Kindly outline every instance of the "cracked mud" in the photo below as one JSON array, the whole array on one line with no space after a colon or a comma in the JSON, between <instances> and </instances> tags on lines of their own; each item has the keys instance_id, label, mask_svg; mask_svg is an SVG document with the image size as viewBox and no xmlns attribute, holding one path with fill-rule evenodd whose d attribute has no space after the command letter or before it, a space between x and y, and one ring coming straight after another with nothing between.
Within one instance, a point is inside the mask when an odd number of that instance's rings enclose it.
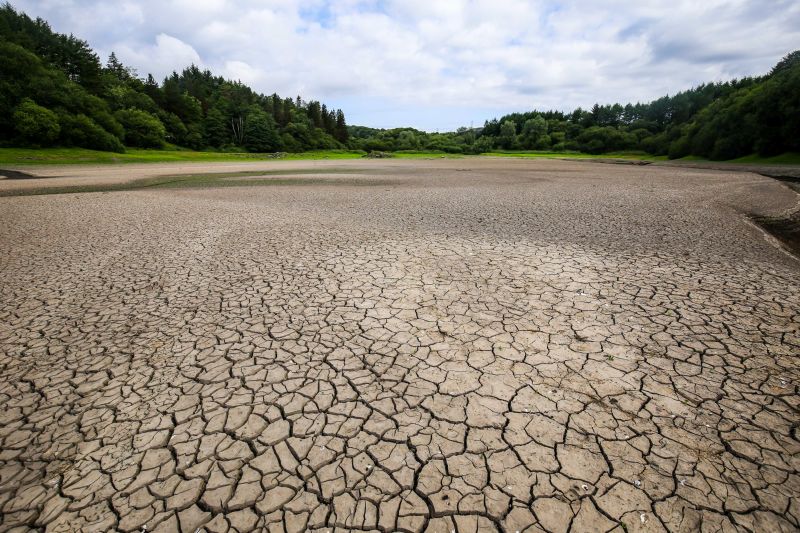
<instances>
[{"instance_id":1,"label":"cracked mud","mask_svg":"<svg viewBox=\"0 0 800 533\"><path fill-rule=\"evenodd\" d=\"M743 173L561 162L487 160L350 162L371 185L329 184L0 197L0 531L458 531L563 532L616 531L796 531L800 525L799 356L800 350L800 265L746 221L745 213L771 216L797 208L797 194L769 178Z\"/></svg>"}]
</instances>

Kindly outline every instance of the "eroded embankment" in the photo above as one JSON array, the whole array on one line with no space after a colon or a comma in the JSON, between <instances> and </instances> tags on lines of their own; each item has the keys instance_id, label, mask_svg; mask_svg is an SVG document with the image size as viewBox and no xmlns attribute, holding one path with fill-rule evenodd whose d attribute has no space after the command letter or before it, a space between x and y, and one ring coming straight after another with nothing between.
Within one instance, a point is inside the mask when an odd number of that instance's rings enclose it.
<instances>
[{"instance_id":1,"label":"eroded embankment","mask_svg":"<svg viewBox=\"0 0 800 533\"><path fill-rule=\"evenodd\" d=\"M797 258L800 259L800 211L796 211L789 215L774 217L752 216L751 219L762 229L774 237L790 252Z\"/></svg>"},{"instance_id":2,"label":"eroded embankment","mask_svg":"<svg viewBox=\"0 0 800 533\"><path fill-rule=\"evenodd\" d=\"M797 258L800 259L800 177L794 174L783 174L773 171L761 171L760 174L780 181L795 192L797 196L797 203L795 208L776 216L751 216L752 220L761 228L777 239L785 248Z\"/></svg>"}]
</instances>

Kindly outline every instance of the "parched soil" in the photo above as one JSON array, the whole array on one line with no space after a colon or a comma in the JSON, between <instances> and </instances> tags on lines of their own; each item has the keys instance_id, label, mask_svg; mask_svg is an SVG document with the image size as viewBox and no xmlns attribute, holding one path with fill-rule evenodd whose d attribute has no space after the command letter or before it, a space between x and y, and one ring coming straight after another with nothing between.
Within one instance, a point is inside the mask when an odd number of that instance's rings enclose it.
<instances>
[{"instance_id":1,"label":"parched soil","mask_svg":"<svg viewBox=\"0 0 800 533\"><path fill-rule=\"evenodd\" d=\"M750 221L757 217L781 218L798 210L798 193L765 176L705 169L488 159L404 161L392 160L55 168L42 172L69 177L0 180L0 189L119 183L161 175L291 170L292 181L257 180L234 186L0 197L0 531L403 531L650 532L797 531L800 526L800 283L800 263Z\"/></svg>"}]
</instances>

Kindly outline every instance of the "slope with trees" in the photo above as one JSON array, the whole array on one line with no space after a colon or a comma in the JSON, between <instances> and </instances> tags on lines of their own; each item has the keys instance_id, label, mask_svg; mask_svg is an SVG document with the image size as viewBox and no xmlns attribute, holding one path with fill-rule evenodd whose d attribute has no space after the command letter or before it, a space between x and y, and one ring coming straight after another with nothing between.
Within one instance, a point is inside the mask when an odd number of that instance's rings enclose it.
<instances>
[{"instance_id":1,"label":"slope with trees","mask_svg":"<svg viewBox=\"0 0 800 533\"><path fill-rule=\"evenodd\" d=\"M269 151L344 148L349 138L344 113L317 102L259 94L241 82L228 80L193 65L158 82L150 75L140 78L134 70L122 64L113 52L104 66L84 40L54 32L45 20L31 18L6 3L0 7L0 104L0 146L73 146L120 152L126 147L158 148L171 144L194 149Z\"/></svg>"},{"instance_id":2,"label":"slope with trees","mask_svg":"<svg viewBox=\"0 0 800 533\"><path fill-rule=\"evenodd\" d=\"M433 134L406 128L381 130L359 127L350 127L353 146L361 149L386 151L435 149L455 153L482 153L494 150L578 151L593 154L626 151L636 151L673 158L692 156L721 160L756 154L768 156L789 152L800 152L800 50L784 57L766 76L716 83L710 83L647 103L601 105L596 103L589 111L580 108L568 113L557 111L534 111L510 114L486 122L482 128L471 129L463 128L447 134Z\"/></svg>"}]
</instances>

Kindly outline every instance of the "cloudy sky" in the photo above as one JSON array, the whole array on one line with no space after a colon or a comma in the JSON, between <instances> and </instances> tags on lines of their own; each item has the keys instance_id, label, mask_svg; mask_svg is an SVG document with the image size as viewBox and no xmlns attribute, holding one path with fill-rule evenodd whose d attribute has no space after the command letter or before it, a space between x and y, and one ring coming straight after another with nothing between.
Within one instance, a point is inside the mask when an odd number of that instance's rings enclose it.
<instances>
[{"instance_id":1,"label":"cloudy sky","mask_svg":"<svg viewBox=\"0 0 800 533\"><path fill-rule=\"evenodd\" d=\"M344 110L350 123L378 127L412 126L432 131L482 124L484 120L508 112L536 109L568 109L600 103L645 101L704 82L764 73L785 54L800 46L800 3L796 0L573 0L51 0L10 0L18 10L47 19L56 31L74 34L88 41L104 60L112 50L127 65L160 78L191 63L248 84L261 92L316 99Z\"/></svg>"}]
</instances>

